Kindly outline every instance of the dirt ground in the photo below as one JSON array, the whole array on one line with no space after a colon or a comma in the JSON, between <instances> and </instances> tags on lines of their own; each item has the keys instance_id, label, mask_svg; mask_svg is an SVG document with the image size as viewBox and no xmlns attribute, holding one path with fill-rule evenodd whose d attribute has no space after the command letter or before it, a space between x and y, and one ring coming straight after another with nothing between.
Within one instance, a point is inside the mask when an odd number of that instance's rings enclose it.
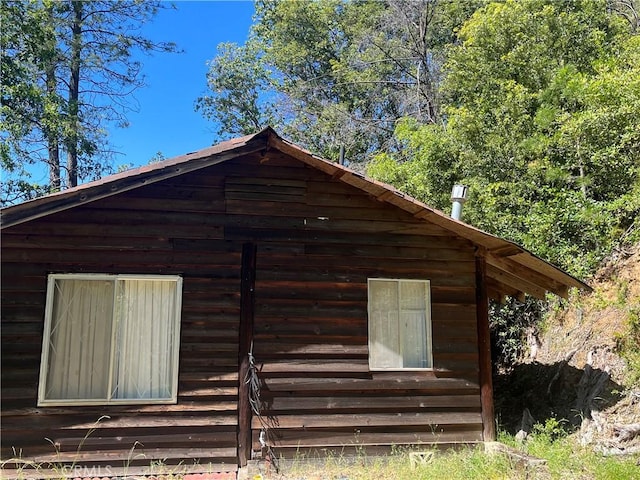
<instances>
[{"instance_id":1,"label":"dirt ground","mask_svg":"<svg viewBox=\"0 0 640 480\"><path fill-rule=\"evenodd\" d=\"M622 441L618 427L640 423L640 384L629 385L626 362L616 354L616 339L623 333L630 314L640 310L640 244L628 250L616 252L589 283L594 289L593 293L571 297L570 307L557 307L544 322L543 332L530 336L530 355L512 371L495 377L496 412L501 426L514 434L522 427L523 413L527 408L534 422L544 423L549 417L561 420L568 429L578 435L581 443L612 454L640 448L640 435L629 441Z\"/></svg>"}]
</instances>

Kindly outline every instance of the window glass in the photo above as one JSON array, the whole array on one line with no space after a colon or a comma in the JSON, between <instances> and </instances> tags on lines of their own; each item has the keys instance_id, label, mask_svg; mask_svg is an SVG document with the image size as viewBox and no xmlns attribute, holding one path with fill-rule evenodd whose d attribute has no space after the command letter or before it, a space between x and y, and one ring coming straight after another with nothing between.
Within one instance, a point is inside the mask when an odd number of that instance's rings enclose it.
<instances>
[{"instance_id":1,"label":"window glass","mask_svg":"<svg viewBox=\"0 0 640 480\"><path fill-rule=\"evenodd\" d=\"M51 275L49 285L39 400L41 404L92 403L138 403L175 401L177 386L177 357L178 353L181 282L180 277L138 277L87 275Z\"/></svg>"},{"instance_id":2,"label":"window glass","mask_svg":"<svg viewBox=\"0 0 640 480\"><path fill-rule=\"evenodd\" d=\"M430 302L429 282L417 280L369 279L368 286L369 301L368 305L369 315L369 348L370 368L375 369L417 369L432 368Z\"/></svg>"},{"instance_id":3,"label":"window glass","mask_svg":"<svg viewBox=\"0 0 640 480\"><path fill-rule=\"evenodd\" d=\"M113 309L113 297L114 283L110 281L91 281L67 279L56 279L53 284L53 310L50 323L49 359L46 386L46 397L58 399L102 399L107 397Z\"/></svg>"}]
</instances>

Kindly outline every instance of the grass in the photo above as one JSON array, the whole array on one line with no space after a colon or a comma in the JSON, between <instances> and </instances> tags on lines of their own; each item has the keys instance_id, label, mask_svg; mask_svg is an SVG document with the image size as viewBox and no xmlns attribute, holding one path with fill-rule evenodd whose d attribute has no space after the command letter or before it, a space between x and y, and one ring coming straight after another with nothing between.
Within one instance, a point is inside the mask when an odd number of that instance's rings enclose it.
<instances>
[{"instance_id":1,"label":"grass","mask_svg":"<svg viewBox=\"0 0 640 480\"><path fill-rule=\"evenodd\" d=\"M284 465L280 474L265 475L266 480L377 480L386 479L409 480L428 480L441 478L451 480L617 480L640 480L639 456L622 458L616 457L605 457L579 445L573 437L569 437L562 431L559 423L549 423L538 427L523 445L518 445L513 437L501 433L500 441L525 453L546 460L546 464L541 466L527 466L503 454L486 454L482 446L469 447L437 453L424 465L412 465L408 451L398 449L388 457L376 457L370 458L365 455L354 457L333 456L318 462L293 461Z\"/></svg>"},{"instance_id":2,"label":"grass","mask_svg":"<svg viewBox=\"0 0 640 480\"><path fill-rule=\"evenodd\" d=\"M411 461L410 449L394 448L389 456L368 457L364 446L351 456L336 454L313 459L299 458L282 463L281 471L255 476L250 479L281 480L429 480L433 479L466 480L640 480L640 455L624 457L605 457L594 452L591 448L580 446L575 437L567 435L562 422L552 418L541 424L536 425L524 444L518 444L514 437L500 432L499 441L514 449L546 461L546 465L528 466L519 460L501 453L487 454L482 446L470 446L438 451L425 447L420 450L434 453L425 456L425 463ZM181 480L184 474L160 463L152 469L157 474L176 480ZM25 476L42 468L57 470L55 465L42 466L24 463ZM56 466L62 479L68 472L68 467Z\"/></svg>"},{"instance_id":3,"label":"grass","mask_svg":"<svg viewBox=\"0 0 640 480\"><path fill-rule=\"evenodd\" d=\"M386 457L353 457L331 456L319 462L310 463L294 461L290 464L285 464L280 474L267 475L265 479L320 480L360 480L403 479L412 480L441 478L454 480L461 479L481 479L485 480L514 478L509 475L511 467L506 457L496 457L489 460L481 448L468 448L458 451L451 451L445 454L436 454L427 465L412 466L408 452L398 452Z\"/></svg>"}]
</instances>

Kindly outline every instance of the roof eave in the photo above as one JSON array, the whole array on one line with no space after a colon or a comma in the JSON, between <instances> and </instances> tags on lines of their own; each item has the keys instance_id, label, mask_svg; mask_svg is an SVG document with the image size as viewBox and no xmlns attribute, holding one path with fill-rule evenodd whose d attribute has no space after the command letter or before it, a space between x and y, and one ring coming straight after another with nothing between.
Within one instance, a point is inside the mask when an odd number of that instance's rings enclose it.
<instances>
[{"instance_id":1,"label":"roof eave","mask_svg":"<svg viewBox=\"0 0 640 480\"><path fill-rule=\"evenodd\" d=\"M419 219L426 220L467 240L477 248L477 255L484 256L489 266L488 277L492 282L495 297L506 295L521 297L525 292L538 298L544 297L547 291L566 298L570 287L590 291L591 287L512 242L497 237L451 217L412 198L397 190L392 186L366 177L348 168L321 158L308 151L281 138L270 126L257 133L231 140L194 152L111 176L70 189L6 208L2 210L2 229L84 204L210 166L240 156L273 148L291 156L337 180L364 191L378 200L398 207Z\"/></svg>"},{"instance_id":2,"label":"roof eave","mask_svg":"<svg viewBox=\"0 0 640 480\"><path fill-rule=\"evenodd\" d=\"M2 210L0 228L5 228L32 220L127 191L201 169L240 156L263 150L267 147L267 138L273 131L268 128L255 134L221 143L211 147L182 155L154 164L143 166L59 192L40 197Z\"/></svg>"},{"instance_id":3,"label":"roof eave","mask_svg":"<svg viewBox=\"0 0 640 480\"><path fill-rule=\"evenodd\" d=\"M468 240L479 247L479 253L487 258L487 262L494 267L495 281L503 285L509 269L504 267L504 260L510 259L512 266L519 265L518 270L525 273L517 283L517 287L511 286L507 294L511 296L525 293L538 298L543 298L546 291L567 298L570 287L588 291L592 290L590 286L538 257L517 244L488 233L455 219L412 198L397 190L392 186L366 177L344 166L323 159L275 135L269 136L269 145L329 174L336 179L367 192L380 201L392 204L410 213L417 218L429 221Z\"/></svg>"}]
</instances>

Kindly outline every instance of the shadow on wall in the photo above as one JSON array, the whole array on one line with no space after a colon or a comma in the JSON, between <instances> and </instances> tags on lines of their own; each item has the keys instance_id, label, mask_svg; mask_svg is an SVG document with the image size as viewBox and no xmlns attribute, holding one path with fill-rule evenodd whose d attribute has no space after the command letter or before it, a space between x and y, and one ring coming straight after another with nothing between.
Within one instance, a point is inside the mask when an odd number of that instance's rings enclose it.
<instances>
[{"instance_id":1,"label":"shadow on wall","mask_svg":"<svg viewBox=\"0 0 640 480\"><path fill-rule=\"evenodd\" d=\"M602 410L614 405L622 399L623 387L612 380L608 372L586 365L582 370L563 361L552 364L530 363L518 365L508 373L494 375L495 410L499 427L513 435L520 429L524 410L528 409L535 423L544 424L547 419L553 418L566 421L565 427L572 432L580 428L583 418L590 418L592 410Z\"/></svg>"}]
</instances>

